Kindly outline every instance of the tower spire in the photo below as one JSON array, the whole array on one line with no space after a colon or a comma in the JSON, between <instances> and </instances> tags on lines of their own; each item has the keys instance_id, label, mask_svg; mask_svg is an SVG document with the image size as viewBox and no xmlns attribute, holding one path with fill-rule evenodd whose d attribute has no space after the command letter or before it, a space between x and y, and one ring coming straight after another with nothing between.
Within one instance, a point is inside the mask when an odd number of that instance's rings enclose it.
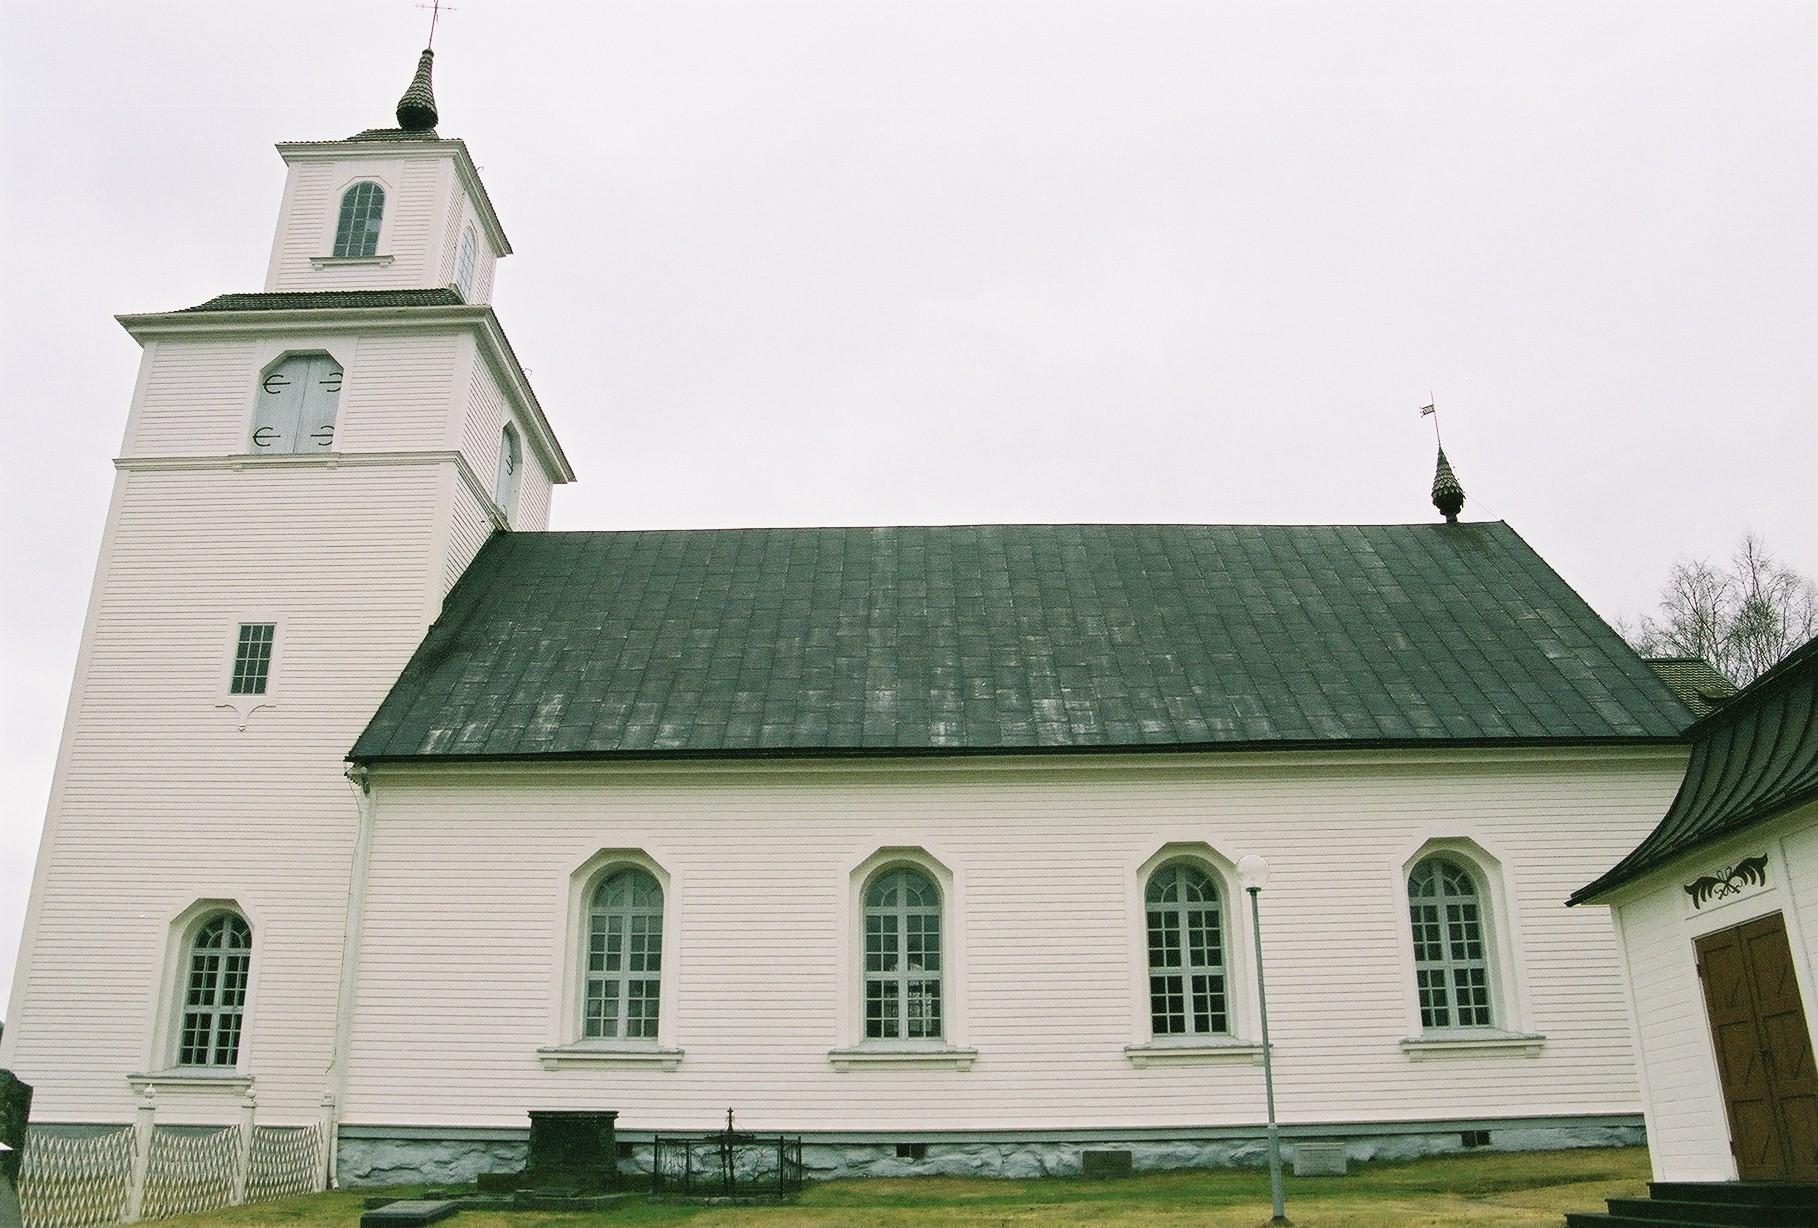
<instances>
[{"instance_id":1,"label":"tower spire","mask_svg":"<svg viewBox=\"0 0 1818 1228\"><path fill-rule=\"evenodd\" d=\"M433 131L438 121L438 115L433 94L431 78L434 52L427 48L421 54L418 66L409 86L397 104L396 117L400 128L411 131Z\"/></svg>"},{"instance_id":2,"label":"tower spire","mask_svg":"<svg viewBox=\"0 0 1818 1228\"><path fill-rule=\"evenodd\" d=\"M1454 474L1442 446L1438 451L1436 472L1431 491L1432 503L1445 516L1447 523L1457 523L1457 517L1465 502L1465 492Z\"/></svg>"}]
</instances>

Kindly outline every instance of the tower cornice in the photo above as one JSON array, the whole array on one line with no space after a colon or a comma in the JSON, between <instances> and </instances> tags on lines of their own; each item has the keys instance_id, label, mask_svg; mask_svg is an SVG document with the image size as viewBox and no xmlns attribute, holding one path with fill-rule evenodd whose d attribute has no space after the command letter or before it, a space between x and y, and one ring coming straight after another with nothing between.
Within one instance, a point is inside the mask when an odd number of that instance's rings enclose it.
<instances>
[{"instance_id":1,"label":"tower cornice","mask_svg":"<svg viewBox=\"0 0 1818 1228\"><path fill-rule=\"evenodd\" d=\"M121 314L115 318L140 345L161 339L316 334L403 334L463 330L474 335L479 350L528 429L529 443L537 451L553 481L563 484L575 480L572 469L492 308L484 304L458 304L445 306L291 307L265 309L189 310L170 312Z\"/></svg>"}]
</instances>

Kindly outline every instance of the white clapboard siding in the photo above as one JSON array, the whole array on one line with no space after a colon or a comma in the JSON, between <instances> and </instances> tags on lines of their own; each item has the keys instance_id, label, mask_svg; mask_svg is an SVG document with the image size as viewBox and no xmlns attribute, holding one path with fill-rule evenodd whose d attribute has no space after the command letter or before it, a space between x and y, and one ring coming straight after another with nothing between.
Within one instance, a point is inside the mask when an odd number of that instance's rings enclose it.
<instances>
[{"instance_id":1,"label":"white clapboard siding","mask_svg":"<svg viewBox=\"0 0 1818 1228\"><path fill-rule=\"evenodd\" d=\"M472 365L465 412L461 424L460 448L476 476L484 483L489 494L495 491L503 426L513 420L521 442L517 495L512 508L505 509L512 530L535 531L548 528L552 480L531 441L535 436L527 422L510 418L506 399L488 365L476 360Z\"/></svg>"},{"instance_id":2,"label":"white clapboard siding","mask_svg":"<svg viewBox=\"0 0 1818 1228\"><path fill-rule=\"evenodd\" d=\"M448 548L444 561L441 595L445 596L495 530L495 526L487 505L464 483L454 483Z\"/></svg>"},{"instance_id":3,"label":"white clapboard siding","mask_svg":"<svg viewBox=\"0 0 1818 1228\"><path fill-rule=\"evenodd\" d=\"M154 1025L175 1001L164 963L173 918L201 899L232 899L245 909L254 931L253 987L241 1070L255 1076L262 1116L310 1121L327 1086L356 810L340 761L423 633L426 598L444 580L435 522L443 464L417 466L122 472L106 553L99 567L88 641L59 767L18 987L6 1029L7 1065L37 1089L33 1117L48 1121L124 1121L132 1114L128 1075L169 1066L173 1053L152 1048ZM269 693L257 698L227 694L236 629L245 620L277 623L277 648ZM200 1120L225 1120L221 1098L166 1092L159 1111Z\"/></svg>"},{"instance_id":4,"label":"white clapboard siding","mask_svg":"<svg viewBox=\"0 0 1818 1228\"><path fill-rule=\"evenodd\" d=\"M165 339L148 348L142 358L141 384L121 452L127 456L218 455L250 452L251 419L259 366L256 344L249 339Z\"/></svg>"},{"instance_id":5,"label":"white clapboard siding","mask_svg":"<svg viewBox=\"0 0 1818 1228\"><path fill-rule=\"evenodd\" d=\"M1564 896L1632 848L1671 800L1685 757L1589 752L1490 756L1378 754L1344 761L1299 755L965 764L859 763L708 768L375 769L376 812L346 1103L347 1120L364 1124L518 1126L527 1108L614 1107L626 1129L706 1129L730 1105L754 1129L860 1130L1163 1127L1256 1123L1263 1116L1260 1071L1250 1063L1135 1069L1122 1050L1147 1038L1139 867L1169 843L1206 841L1229 860L1260 851L1275 868L1263 905L1280 1114L1289 1123L1634 1112L1641 1106L1613 934L1605 910L1563 908ZM1475 839L1506 867L1514 939L1530 1025L1547 1037L1541 1056L1408 1058L1398 1042L1417 1031L1402 864L1428 839ZM569 969L569 876L601 849L639 848L672 876L667 921L678 937L663 1041L686 1051L678 1069L542 1068L535 1050L577 1036L558 1004ZM921 846L953 873L949 1033L979 1051L972 1070L834 1071L827 1052L860 1040L845 961L856 959L849 875L866 857L891 846ZM1255 1035L1252 978L1234 966L1233 994L1245 1034ZM1229 899L1234 955L1249 951L1243 901Z\"/></svg>"},{"instance_id":6,"label":"white clapboard siding","mask_svg":"<svg viewBox=\"0 0 1818 1228\"><path fill-rule=\"evenodd\" d=\"M444 449L455 389L456 358L471 348L471 343L456 331L426 334L369 336L361 338L354 367L349 370L343 393L344 428L337 429L337 449L345 451L409 451Z\"/></svg>"}]
</instances>

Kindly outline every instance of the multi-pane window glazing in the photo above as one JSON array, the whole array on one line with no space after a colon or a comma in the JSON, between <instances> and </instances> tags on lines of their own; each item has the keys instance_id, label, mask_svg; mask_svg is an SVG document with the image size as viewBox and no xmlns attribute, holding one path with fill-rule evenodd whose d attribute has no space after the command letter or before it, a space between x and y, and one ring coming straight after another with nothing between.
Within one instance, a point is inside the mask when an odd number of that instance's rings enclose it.
<instances>
[{"instance_id":1,"label":"multi-pane window glazing","mask_svg":"<svg viewBox=\"0 0 1818 1228\"><path fill-rule=\"evenodd\" d=\"M653 876L639 869L625 869L609 875L593 893L589 912L582 1033L585 1038L655 1040L658 1035L662 933L662 889Z\"/></svg>"},{"instance_id":2,"label":"multi-pane window glazing","mask_svg":"<svg viewBox=\"0 0 1818 1228\"><path fill-rule=\"evenodd\" d=\"M232 694L265 694L268 684L275 633L275 624L242 624L239 629L230 688Z\"/></svg>"},{"instance_id":3,"label":"multi-pane window glazing","mask_svg":"<svg viewBox=\"0 0 1818 1228\"><path fill-rule=\"evenodd\" d=\"M898 1040L937 1039L942 1036L941 1005L941 924L939 892L930 880L914 870L890 870L875 880L866 892L863 911L865 934L865 1013L867 1038Z\"/></svg>"},{"instance_id":4,"label":"multi-pane window glazing","mask_svg":"<svg viewBox=\"0 0 1818 1228\"><path fill-rule=\"evenodd\" d=\"M368 257L376 254L384 203L384 189L377 183L365 181L351 186L342 196L333 252L333 257Z\"/></svg>"},{"instance_id":5,"label":"multi-pane window glazing","mask_svg":"<svg viewBox=\"0 0 1818 1228\"><path fill-rule=\"evenodd\" d=\"M1482 908L1476 884L1464 869L1446 858L1430 857L1418 863L1409 877L1408 890L1422 1028L1491 1026L1492 1016Z\"/></svg>"},{"instance_id":6,"label":"multi-pane window glazing","mask_svg":"<svg viewBox=\"0 0 1818 1228\"><path fill-rule=\"evenodd\" d=\"M184 1066L235 1066L237 1059L250 965L251 935L247 922L236 914L222 913L202 924L190 948L177 1063Z\"/></svg>"},{"instance_id":7,"label":"multi-pane window glazing","mask_svg":"<svg viewBox=\"0 0 1818 1228\"><path fill-rule=\"evenodd\" d=\"M1176 863L1162 867L1152 876L1145 892L1152 1030L1156 1036L1221 1034L1229 1031L1229 1025L1221 902L1218 890L1208 875L1191 864Z\"/></svg>"}]
</instances>

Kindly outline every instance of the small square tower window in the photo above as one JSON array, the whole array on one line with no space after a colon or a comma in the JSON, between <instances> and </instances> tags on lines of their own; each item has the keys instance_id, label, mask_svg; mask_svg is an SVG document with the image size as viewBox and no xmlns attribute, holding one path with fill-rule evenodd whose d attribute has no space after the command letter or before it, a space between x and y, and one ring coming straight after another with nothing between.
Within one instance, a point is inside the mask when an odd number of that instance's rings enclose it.
<instances>
[{"instance_id":1,"label":"small square tower window","mask_svg":"<svg viewBox=\"0 0 1818 1228\"><path fill-rule=\"evenodd\" d=\"M264 694L267 688L275 635L275 624L241 624L239 631L230 690L231 694Z\"/></svg>"}]
</instances>

